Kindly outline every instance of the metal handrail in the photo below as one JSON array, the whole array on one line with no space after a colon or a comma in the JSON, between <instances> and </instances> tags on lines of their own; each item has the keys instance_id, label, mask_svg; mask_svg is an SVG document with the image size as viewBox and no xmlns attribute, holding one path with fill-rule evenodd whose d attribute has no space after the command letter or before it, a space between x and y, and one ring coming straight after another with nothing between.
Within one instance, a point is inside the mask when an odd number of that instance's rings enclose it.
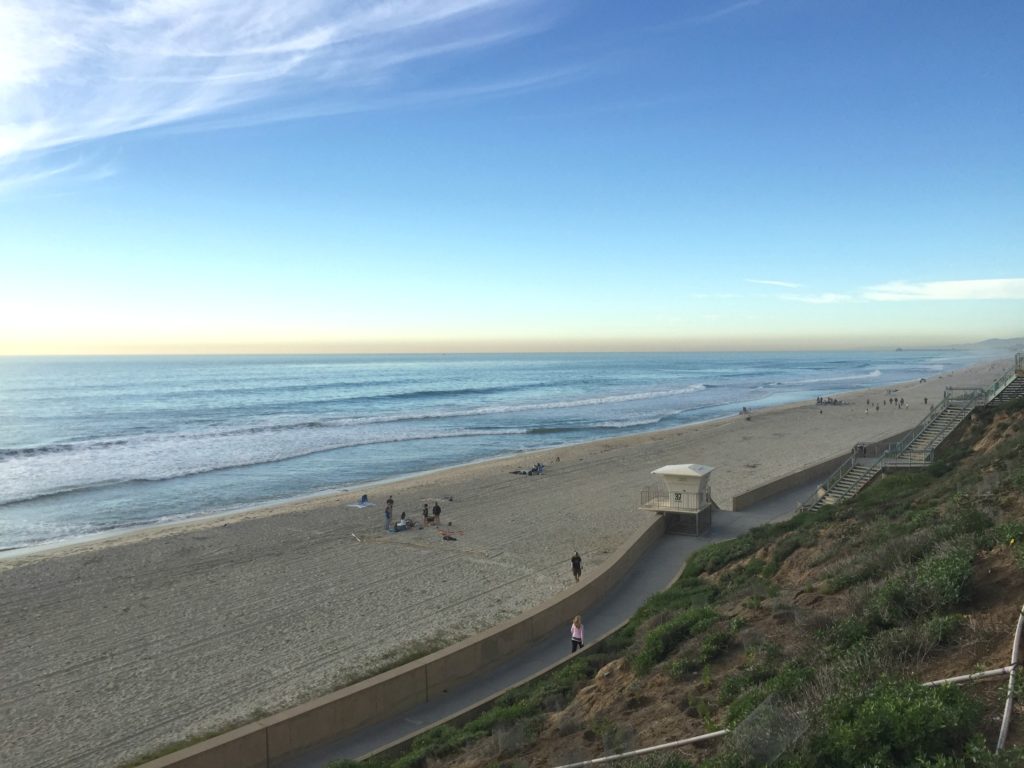
<instances>
[{"instance_id":1,"label":"metal handrail","mask_svg":"<svg viewBox=\"0 0 1024 768\"><path fill-rule=\"evenodd\" d=\"M990 402L1012 381L1017 377L1017 373L1015 369L1010 369L999 378L995 380L991 386L985 390L986 402ZM1023 353L1019 353L1018 358L1022 357Z\"/></svg>"},{"instance_id":2,"label":"metal handrail","mask_svg":"<svg viewBox=\"0 0 1024 768\"><path fill-rule=\"evenodd\" d=\"M828 477L824 483L820 485L802 502L798 506L797 511L812 507L818 500L828 494L829 490L835 486L856 464L856 457L850 456Z\"/></svg>"},{"instance_id":3,"label":"metal handrail","mask_svg":"<svg viewBox=\"0 0 1024 768\"><path fill-rule=\"evenodd\" d=\"M649 486L641 489L641 507L646 507L653 504L656 508L672 511L695 511L702 510L711 504L711 489L707 488L700 492L675 491L671 492L664 488L656 486Z\"/></svg>"},{"instance_id":4,"label":"metal handrail","mask_svg":"<svg viewBox=\"0 0 1024 768\"><path fill-rule=\"evenodd\" d=\"M930 409L929 413L920 423L913 433L906 437L901 441L892 444L887 448L887 452L892 456L897 455L905 450L933 424L946 410L951 402L947 388L941 401Z\"/></svg>"},{"instance_id":5,"label":"metal handrail","mask_svg":"<svg viewBox=\"0 0 1024 768\"><path fill-rule=\"evenodd\" d=\"M972 399L978 395L976 394L984 391L984 389L979 387L946 387L945 392L948 397L952 393L962 392L963 393L970 393L971 399ZM958 398L950 398L953 399L960 399Z\"/></svg>"}]
</instances>

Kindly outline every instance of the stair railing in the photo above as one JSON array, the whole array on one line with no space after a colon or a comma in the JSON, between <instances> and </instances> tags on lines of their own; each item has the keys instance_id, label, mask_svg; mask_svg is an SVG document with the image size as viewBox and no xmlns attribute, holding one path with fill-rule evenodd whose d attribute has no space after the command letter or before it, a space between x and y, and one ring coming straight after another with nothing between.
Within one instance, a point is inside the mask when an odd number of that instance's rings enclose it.
<instances>
[{"instance_id":1,"label":"stair railing","mask_svg":"<svg viewBox=\"0 0 1024 768\"><path fill-rule=\"evenodd\" d=\"M991 402L1009 383L1015 379L1018 374L1015 369L1012 368L1007 371L988 388L985 391L985 402ZM1017 358L1022 358L1024 353L1019 353Z\"/></svg>"},{"instance_id":2,"label":"stair railing","mask_svg":"<svg viewBox=\"0 0 1024 768\"><path fill-rule=\"evenodd\" d=\"M797 507L797 512L813 507L819 499L823 498L845 475L849 473L856 464L856 457L851 455L813 492L802 502Z\"/></svg>"},{"instance_id":3,"label":"stair railing","mask_svg":"<svg viewBox=\"0 0 1024 768\"><path fill-rule=\"evenodd\" d=\"M946 410L951 401L948 388L947 388L941 401L932 408L929 413L913 432L902 440L895 443L891 443L884 454L891 458L895 458L905 450L927 430Z\"/></svg>"}]
</instances>

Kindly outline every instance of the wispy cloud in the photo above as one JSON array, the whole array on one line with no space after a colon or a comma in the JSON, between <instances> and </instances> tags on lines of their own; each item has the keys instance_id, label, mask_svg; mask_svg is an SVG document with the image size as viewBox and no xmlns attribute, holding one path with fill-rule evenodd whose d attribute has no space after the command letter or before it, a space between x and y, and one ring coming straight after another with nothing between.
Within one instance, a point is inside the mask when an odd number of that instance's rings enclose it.
<instances>
[{"instance_id":1,"label":"wispy cloud","mask_svg":"<svg viewBox=\"0 0 1024 768\"><path fill-rule=\"evenodd\" d=\"M542 20L525 23L518 11L533 4L531 0L176 0L140 0L77 2L62 0L8 0L0 5L0 160L136 130L231 114L236 122L280 119L278 115L325 112L324 102L337 111L352 110L351 103L368 103L372 93L394 99L396 89L385 89L406 64L491 45L535 31ZM488 84L456 83L463 90L488 91ZM410 93L429 90L430 83L418 82L406 86ZM544 77L519 75L519 87Z\"/></svg>"},{"instance_id":2,"label":"wispy cloud","mask_svg":"<svg viewBox=\"0 0 1024 768\"><path fill-rule=\"evenodd\" d=\"M786 300L812 304L833 304L850 302L854 300L850 295L826 292L814 295L788 295L781 297Z\"/></svg>"},{"instance_id":3,"label":"wispy cloud","mask_svg":"<svg viewBox=\"0 0 1024 768\"><path fill-rule=\"evenodd\" d=\"M1006 278L1002 279L990 279L920 282L916 283L897 281L866 288L863 295L866 299L874 301L962 300L1024 299L1024 278Z\"/></svg>"},{"instance_id":4,"label":"wispy cloud","mask_svg":"<svg viewBox=\"0 0 1024 768\"><path fill-rule=\"evenodd\" d=\"M782 281L772 280L746 279L746 282L757 284L781 287L792 289L796 289L802 286L800 284Z\"/></svg>"},{"instance_id":5,"label":"wispy cloud","mask_svg":"<svg viewBox=\"0 0 1024 768\"><path fill-rule=\"evenodd\" d=\"M99 163L91 159L80 159L40 169L25 169L25 163L0 163L0 197L30 187L46 182L56 177L75 182L97 181L113 176L116 170L109 164Z\"/></svg>"},{"instance_id":6,"label":"wispy cloud","mask_svg":"<svg viewBox=\"0 0 1024 768\"><path fill-rule=\"evenodd\" d=\"M779 296L782 300L811 304L833 304L855 302L866 302L984 300L1024 299L1024 278L987 279L919 282L897 281L871 286L846 293L825 292L817 294L785 294ZM746 280L748 282L795 288L800 286L778 281Z\"/></svg>"},{"instance_id":7,"label":"wispy cloud","mask_svg":"<svg viewBox=\"0 0 1024 768\"><path fill-rule=\"evenodd\" d=\"M760 5L764 0L740 0L703 14L688 17L685 22L691 24L698 24L711 22L726 16L728 16L754 6Z\"/></svg>"},{"instance_id":8,"label":"wispy cloud","mask_svg":"<svg viewBox=\"0 0 1024 768\"><path fill-rule=\"evenodd\" d=\"M744 294L723 292L724 293L693 293L689 295L692 300L706 300L723 301L741 299L747 298Z\"/></svg>"}]
</instances>

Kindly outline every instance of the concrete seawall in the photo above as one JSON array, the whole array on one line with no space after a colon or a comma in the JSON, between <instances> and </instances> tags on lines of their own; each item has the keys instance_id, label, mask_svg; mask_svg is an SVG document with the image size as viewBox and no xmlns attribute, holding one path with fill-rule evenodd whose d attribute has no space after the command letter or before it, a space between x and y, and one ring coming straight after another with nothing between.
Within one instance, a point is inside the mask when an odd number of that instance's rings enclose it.
<instances>
[{"instance_id":1,"label":"concrete seawall","mask_svg":"<svg viewBox=\"0 0 1024 768\"><path fill-rule=\"evenodd\" d=\"M609 591L663 533L663 518L657 516L623 544L593 576L525 613L445 649L330 694L238 728L144 764L141 768L270 768L311 747L343 737L421 703L443 696L447 689L480 674L523 649L588 608Z\"/></svg>"}]
</instances>

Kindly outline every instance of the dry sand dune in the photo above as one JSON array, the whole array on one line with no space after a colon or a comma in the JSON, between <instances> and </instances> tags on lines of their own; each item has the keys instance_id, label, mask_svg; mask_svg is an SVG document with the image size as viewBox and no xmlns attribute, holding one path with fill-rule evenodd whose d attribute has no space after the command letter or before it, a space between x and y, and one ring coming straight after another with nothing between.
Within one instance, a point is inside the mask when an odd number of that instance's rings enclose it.
<instances>
[{"instance_id":1,"label":"dry sand dune","mask_svg":"<svg viewBox=\"0 0 1024 768\"><path fill-rule=\"evenodd\" d=\"M587 571L600 563L642 523L636 505L653 469L668 463L698 462L718 467L712 480L714 498L726 508L737 494L848 450L855 442L879 440L915 425L941 396L944 386L988 385L1009 363L987 364L898 388L910 408L865 411L865 399L881 399L884 389L842 395L849 405L817 407L812 401L680 429L587 444L481 463L246 513L139 531L118 537L0 559L0 722L0 763L7 768L108 767L169 744L310 698L427 644L451 641L495 624L572 585L568 558L578 548ZM458 540L444 542L434 528L389 535L383 531L383 499L391 493L397 509L418 522L423 499L439 497ZM510 473L539 461L548 465L543 475L531 477ZM380 505L365 509L348 508L364 491Z\"/></svg>"}]
</instances>

